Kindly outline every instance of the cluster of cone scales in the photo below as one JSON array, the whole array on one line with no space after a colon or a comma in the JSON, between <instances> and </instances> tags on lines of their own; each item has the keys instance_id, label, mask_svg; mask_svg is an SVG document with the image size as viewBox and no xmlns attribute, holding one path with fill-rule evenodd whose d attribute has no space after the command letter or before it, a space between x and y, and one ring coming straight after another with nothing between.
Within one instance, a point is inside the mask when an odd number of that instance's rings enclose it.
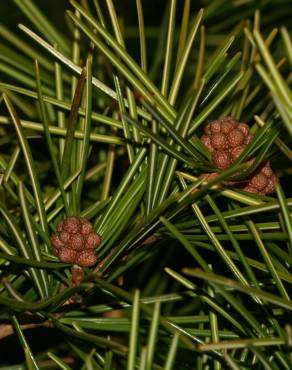
<instances>
[{"instance_id":1,"label":"cluster of cone scales","mask_svg":"<svg viewBox=\"0 0 292 370\"><path fill-rule=\"evenodd\" d=\"M96 250L95 249L101 242L101 237L95 232L91 223L86 218L69 217L68 218L58 223L56 232L51 237L52 245L56 254L62 262L75 264L84 267L89 267L95 265L97 260Z\"/></svg>"},{"instance_id":2,"label":"cluster of cone scales","mask_svg":"<svg viewBox=\"0 0 292 370\"><path fill-rule=\"evenodd\" d=\"M253 139L252 135L247 124L238 121L231 117L224 117L208 123L205 127L203 136L201 137L201 141L206 147L210 151L213 164L220 170L224 170L230 167L242 153L246 147ZM269 161L264 161L252 175L243 181L235 183L237 187L249 192L265 195L273 193L276 187L277 179L271 168ZM219 174L216 171L215 173L204 175L209 180ZM252 164L252 159L250 161Z\"/></svg>"}]
</instances>

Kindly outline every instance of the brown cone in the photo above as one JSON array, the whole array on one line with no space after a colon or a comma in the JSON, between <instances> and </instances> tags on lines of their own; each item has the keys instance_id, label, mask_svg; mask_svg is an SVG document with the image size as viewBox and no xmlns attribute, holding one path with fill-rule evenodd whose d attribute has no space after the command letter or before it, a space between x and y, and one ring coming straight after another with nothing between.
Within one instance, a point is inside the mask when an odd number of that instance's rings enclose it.
<instances>
[{"instance_id":1,"label":"brown cone","mask_svg":"<svg viewBox=\"0 0 292 370\"><path fill-rule=\"evenodd\" d=\"M202 142L212 154L212 160L215 166L221 169L226 169L236 160L251 140L251 136L248 125L242 123L231 117L224 117L211 122L207 124L204 130L204 134L201 139Z\"/></svg>"},{"instance_id":2,"label":"brown cone","mask_svg":"<svg viewBox=\"0 0 292 370\"><path fill-rule=\"evenodd\" d=\"M213 164L220 170L224 170L230 167L244 151L246 147L252 140L252 136L249 131L249 125L242 123L231 117L223 117L207 124L204 129L204 134L201 138L201 142L204 144L211 154ZM268 161L266 161L259 169L255 171L249 179L242 181L229 181L228 183L239 187L248 192L265 195L273 193L276 187L277 179L272 170ZM210 174L202 174L208 182L219 174L215 172Z\"/></svg>"},{"instance_id":3,"label":"brown cone","mask_svg":"<svg viewBox=\"0 0 292 370\"><path fill-rule=\"evenodd\" d=\"M56 254L62 262L75 264L81 266L93 266L96 262L97 258L95 249L101 242L101 237L95 232L94 232L92 224L87 220L83 218L74 217L70 217L58 223L57 228L57 232L52 235L51 238L52 245Z\"/></svg>"},{"instance_id":4,"label":"brown cone","mask_svg":"<svg viewBox=\"0 0 292 370\"><path fill-rule=\"evenodd\" d=\"M269 161L264 162L260 167L260 168L256 170L248 180L247 184L246 185L243 189L246 191L252 192L264 195L270 194L274 192L276 188L277 183L277 179L272 170Z\"/></svg>"}]
</instances>

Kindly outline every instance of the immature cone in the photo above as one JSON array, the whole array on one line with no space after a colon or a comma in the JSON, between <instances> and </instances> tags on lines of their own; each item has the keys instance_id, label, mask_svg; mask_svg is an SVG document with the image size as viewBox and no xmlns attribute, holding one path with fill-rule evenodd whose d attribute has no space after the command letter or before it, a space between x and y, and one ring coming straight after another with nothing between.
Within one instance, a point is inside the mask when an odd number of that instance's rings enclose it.
<instances>
[{"instance_id":1,"label":"immature cone","mask_svg":"<svg viewBox=\"0 0 292 370\"><path fill-rule=\"evenodd\" d=\"M87 267L95 265L97 258L95 249L101 242L101 237L94 231L91 223L87 220L83 218L74 217L70 217L58 223L57 228L57 232L51 236L51 240L55 253L62 262L75 264L79 266Z\"/></svg>"},{"instance_id":2,"label":"immature cone","mask_svg":"<svg viewBox=\"0 0 292 370\"><path fill-rule=\"evenodd\" d=\"M214 164L219 170L223 170L229 168L241 154L252 139L252 136L249 132L249 128L247 124L238 122L238 121L231 117L227 117L218 119L206 125L201 141L208 149L212 156L212 160ZM241 181L229 181L229 184L239 187L246 191L264 195L269 194L274 192L276 187L277 179L272 170L269 162L264 162L247 180ZM202 174L207 181L213 180L218 174L218 172L207 174Z\"/></svg>"},{"instance_id":3,"label":"immature cone","mask_svg":"<svg viewBox=\"0 0 292 370\"><path fill-rule=\"evenodd\" d=\"M253 193L255 193L265 195L272 193L275 191L277 183L277 179L272 170L268 161L264 162L260 167L260 168L256 170L248 180L248 181L243 190Z\"/></svg>"},{"instance_id":4,"label":"immature cone","mask_svg":"<svg viewBox=\"0 0 292 370\"><path fill-rule=\"evenodd\" d=\"M208 148L212 155L212 160L215 166L220 169L223 170L229 167L240 155L251 140L252 136L249 132L249 127L244 123L239 122L235 119L231 117L223 117L207 124L204 130L204 134L201 139L202 143Z\"/></svg>"}]
</instances>

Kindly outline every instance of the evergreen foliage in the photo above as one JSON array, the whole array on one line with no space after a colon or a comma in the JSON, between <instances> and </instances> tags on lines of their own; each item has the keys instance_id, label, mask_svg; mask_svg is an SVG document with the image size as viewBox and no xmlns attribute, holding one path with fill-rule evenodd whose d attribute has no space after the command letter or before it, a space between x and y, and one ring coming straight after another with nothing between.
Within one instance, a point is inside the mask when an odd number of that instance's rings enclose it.
<instances>
[{"instance_id":1,"label":"evergreen foliage","mask_svg":"<svg viewBox=\"0 0 292 370\"><path fill-rule=\"evenodd\" d=\"M243 369L288 370L292 368L291 286L292 282L292 195L290 186L292 153L292 73L291 2L283 0L203 0L199 2L171 0L156 4L152 1L70 0L63 19L63 3L56 0L45 4L36 0L14 0L0 5L0 341L0 370L84 369L109 370L194 369L198 370ZM249 125L253 139L230 167L208 182L200 175L216 171L207 148L200 141L206 123L227 115ZM89 219L102 242L96 243L97 265L80 270L60 261L54 252L50 239L60 221L72 216ZM268 159L278 180L276 192L268 195L253 194L236 187L233 181L246 179ZM10 22L16 9L22 18L18 27ZM54 22L53 13L65 23Z\"/></svg>"}]
</instances>

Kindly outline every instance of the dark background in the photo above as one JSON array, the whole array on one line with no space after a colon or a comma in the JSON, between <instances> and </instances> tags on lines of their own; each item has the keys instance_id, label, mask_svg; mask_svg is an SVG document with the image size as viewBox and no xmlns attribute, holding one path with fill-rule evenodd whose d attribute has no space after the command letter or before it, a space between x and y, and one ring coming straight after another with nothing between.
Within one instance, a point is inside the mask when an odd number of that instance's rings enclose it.
<instances>
[{"instance_id":1,"label":"dark background","mask_svg":"<svg viewBox=\"0 0 292 370\"><path fill-rule=\"evenodd\" d=\"M288 27L292 25L292 0L256 0L244 1L228 0L224 1L218 0L193 0L191 3L191 8L194 13L201 8L207 9L207 14L205 14L205 21L210 28L218 29L218 24L222 25L225 30L232 28L239 20L248 17L252 17L256 9L261 10L261 25L264 27L274 27L287 25ZM64 22L64 16L65 10L71 7L68 0L34 0L34 3L39 7L52 23L56 24L60 30L66 30L66 22ZM162 19L166 7L170 4L170 0L142 0L145 26L158 26ZM18 8L13 0L0 0L0 22L7 26L16 27L19 22L27 22L25 17ZM137 26L136 4L136 0L115 0L114 3L118 14L126 21L128 26ZM182 13L184 2L183 0L177 0L178 15ZM100 0L99 2L102 8L106 9L106 4L105 0ZM90 0L87 3L92 4ZM181 17L177 17L179 21Z\"/></svg>"}]
</instances>

